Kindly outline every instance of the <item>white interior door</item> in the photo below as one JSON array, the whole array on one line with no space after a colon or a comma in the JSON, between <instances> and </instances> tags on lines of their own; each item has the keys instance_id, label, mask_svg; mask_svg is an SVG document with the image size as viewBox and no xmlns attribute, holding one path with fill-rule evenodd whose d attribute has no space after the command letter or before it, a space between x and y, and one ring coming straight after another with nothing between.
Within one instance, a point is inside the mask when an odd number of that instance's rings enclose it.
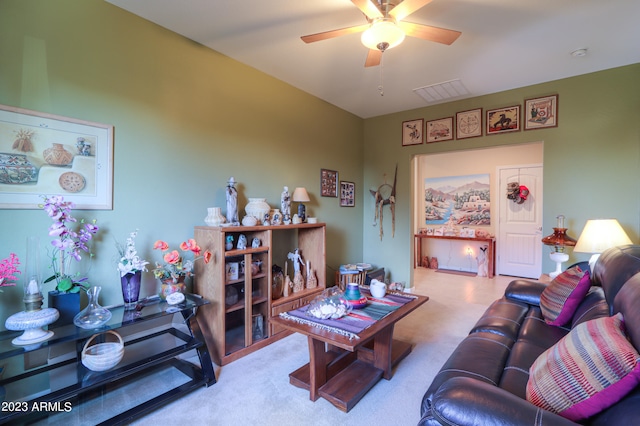
<instances>
[{"instance_id":1,"label":"white interior door","mask_svg":"<svg viewBox=\"0 0 640 426\"><path fill-rule=\"evenodd\" d=\"M496 270L498 274L538 279L541 275L542 263L542 213L543 167L537 166L498 168L499 172L499 226L497 244L498 257ZM511 182L516 182L527 187L531 191L522 205L506 198L507 184Z\"/></svg>"}]
</instances>

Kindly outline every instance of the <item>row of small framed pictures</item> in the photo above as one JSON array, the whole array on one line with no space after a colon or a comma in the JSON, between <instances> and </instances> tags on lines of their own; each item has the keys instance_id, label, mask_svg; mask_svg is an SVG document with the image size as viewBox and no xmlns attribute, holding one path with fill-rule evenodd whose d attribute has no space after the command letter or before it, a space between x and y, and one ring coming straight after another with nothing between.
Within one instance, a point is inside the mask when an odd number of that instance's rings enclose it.
<instances>
[{"instance_id":1,"label":"row of small framed pictures","mask_svg":"<svg viewBox=\"0 0 640 426\"><path fill-rule=\"evenodd\" d=\"M456 113L454 126L454 117L449 117L427 121L425 128L423 119L410 120L402 122L402 146L422 144L425 138L427 143L440 142L454 139L454 127L457 140L482 136L483 132L483 108L478 108ZM531 130L543 128L554 127L558 126L558 95L553 95L525 100L524 110L525 110L524 130ZM485 135L492 135L513 132L521 130L521 105L486 110L485 129Z\"/></svg>"},{"instance_id":2,"label":"row of small framed pictures","mask_svg":"<svg viewBox=\"0 0 640 426\"><path fill-rule=\"evenodd\" d=\"M321 196L326 197L338 197L338 192L339 190L340 202L340 207L355 207L355 183L347 181L339 181L339 187L338 184L338 172L333 170L321 169L320 187L321 191Z\"/></svg>"}]
</instances>

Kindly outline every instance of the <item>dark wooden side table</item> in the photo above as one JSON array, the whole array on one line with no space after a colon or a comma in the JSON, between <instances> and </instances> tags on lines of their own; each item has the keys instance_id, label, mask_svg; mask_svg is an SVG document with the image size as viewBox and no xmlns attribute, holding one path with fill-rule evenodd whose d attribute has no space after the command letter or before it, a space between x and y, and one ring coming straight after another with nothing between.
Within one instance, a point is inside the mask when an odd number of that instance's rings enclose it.
<instances>
[{"instance_id":1,"label":"dark wooden side table","mask_svg":"<svg viewBox=\"0 0 640 426\"><path fill-rule=\"evenodd\" d=\"M138 311L125 311L123 306L111 308L112 318L105 326L95 330L87 330L71 325L54 328L55 334L50 340L30 346L15 346L10 342L21 332L0 332L0 364L5 367L0 382L0 389L5 392L0 417L0 424L29 424L47 416L53 423L125 424L160 407L184 394L203 386L208 387L216 382L212 361L196 319L197 308L210 303L199 296L189 294L183 304L172 307L165 302L146 305ZM85 342L96 333L103 333L110 330L126 335L124 357L114 368L103 372L90 371L81 363L81 355ZM140 384L141 394L129 395L124 399L129 405L123 404L123 397L112 397L118 390ZM177 357L194 350L200 362L199 366ZM164 377L175 377L175 384L160 383ZM175 322L174 314L184 322L184 327ZM96 403L101 409L95 410Z\"/></svg>"},{"instance_id":2,"label":"dark wooden side table","mask_svg":"<svg viewBox=\"0 0 640 426\"><path fill-rule=\"evenodd\" d=\"M389 380L392 376L392 368L412 351L411 344L393 339L394 324L429 300L427 296L409 295L415 298L361 332L357 340L309 325L275 316L271 321L286 329L306 335L308 339L310 358L310 362L289 374L290 384L309 390L311 400L315 401L321 396L346 413L382 378Z\"/></svg>"}]
</instances>

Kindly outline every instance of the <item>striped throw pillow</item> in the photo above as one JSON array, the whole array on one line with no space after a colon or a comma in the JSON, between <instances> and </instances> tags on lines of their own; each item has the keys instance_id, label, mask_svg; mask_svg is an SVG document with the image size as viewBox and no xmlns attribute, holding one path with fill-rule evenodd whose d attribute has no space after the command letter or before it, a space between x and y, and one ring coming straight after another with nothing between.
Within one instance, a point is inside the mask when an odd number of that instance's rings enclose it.
<instances>
[{"instance_id":1,"label":"striped throw pillow","mask_svg":"<svg viewBox=\"0 0 640 426\"><path fill-rule=\"evenodd\" d=\"M538 357L530 369L530 375L526 389L526 399L535 405L558 414L573 421L580 421L596 414L618 402L640 382L640 368L638 362L639 355L626 336L622 313L613 316L594 319L578 325L565 337Z\"/></svg>"},{"instance_id":2,"label":"striped throw pillow","mask_svg":"<svg viewBox=\"0 0 640 426\"><path fill-rule=\"evenodd\" d=\"M578 306L584 298L589 290L590 286L590 276L588 271L584 272L577 266L565 271L558 275L543 291L540 298L540 306L543 317L546 323L556 326L561 326L570 321Z\"/></svg>"}]
</instances>

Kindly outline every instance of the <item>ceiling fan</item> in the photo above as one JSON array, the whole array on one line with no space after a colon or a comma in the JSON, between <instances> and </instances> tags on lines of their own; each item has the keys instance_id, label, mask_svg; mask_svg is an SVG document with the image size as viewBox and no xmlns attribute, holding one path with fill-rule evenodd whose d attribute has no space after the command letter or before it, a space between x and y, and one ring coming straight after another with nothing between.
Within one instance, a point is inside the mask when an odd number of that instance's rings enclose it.
<instances>
[{"instance_id":1,"label":"ceiling fan","mask_svg":"<svg viewBox=\"0 0 640 426\"><path fill-rule=\"evenodd\" d=\"M433 0L351 0L366 16L369 23L300 37L306 43L311 43L353 33L363 32L361 41L369 50L365 63L365 67L380 65L383 52L400 44L404 39L406 35L449 45L453 43L462 33L457 31L401 21L407 16L431 2Z\"/></svg>"}]
</instances>

